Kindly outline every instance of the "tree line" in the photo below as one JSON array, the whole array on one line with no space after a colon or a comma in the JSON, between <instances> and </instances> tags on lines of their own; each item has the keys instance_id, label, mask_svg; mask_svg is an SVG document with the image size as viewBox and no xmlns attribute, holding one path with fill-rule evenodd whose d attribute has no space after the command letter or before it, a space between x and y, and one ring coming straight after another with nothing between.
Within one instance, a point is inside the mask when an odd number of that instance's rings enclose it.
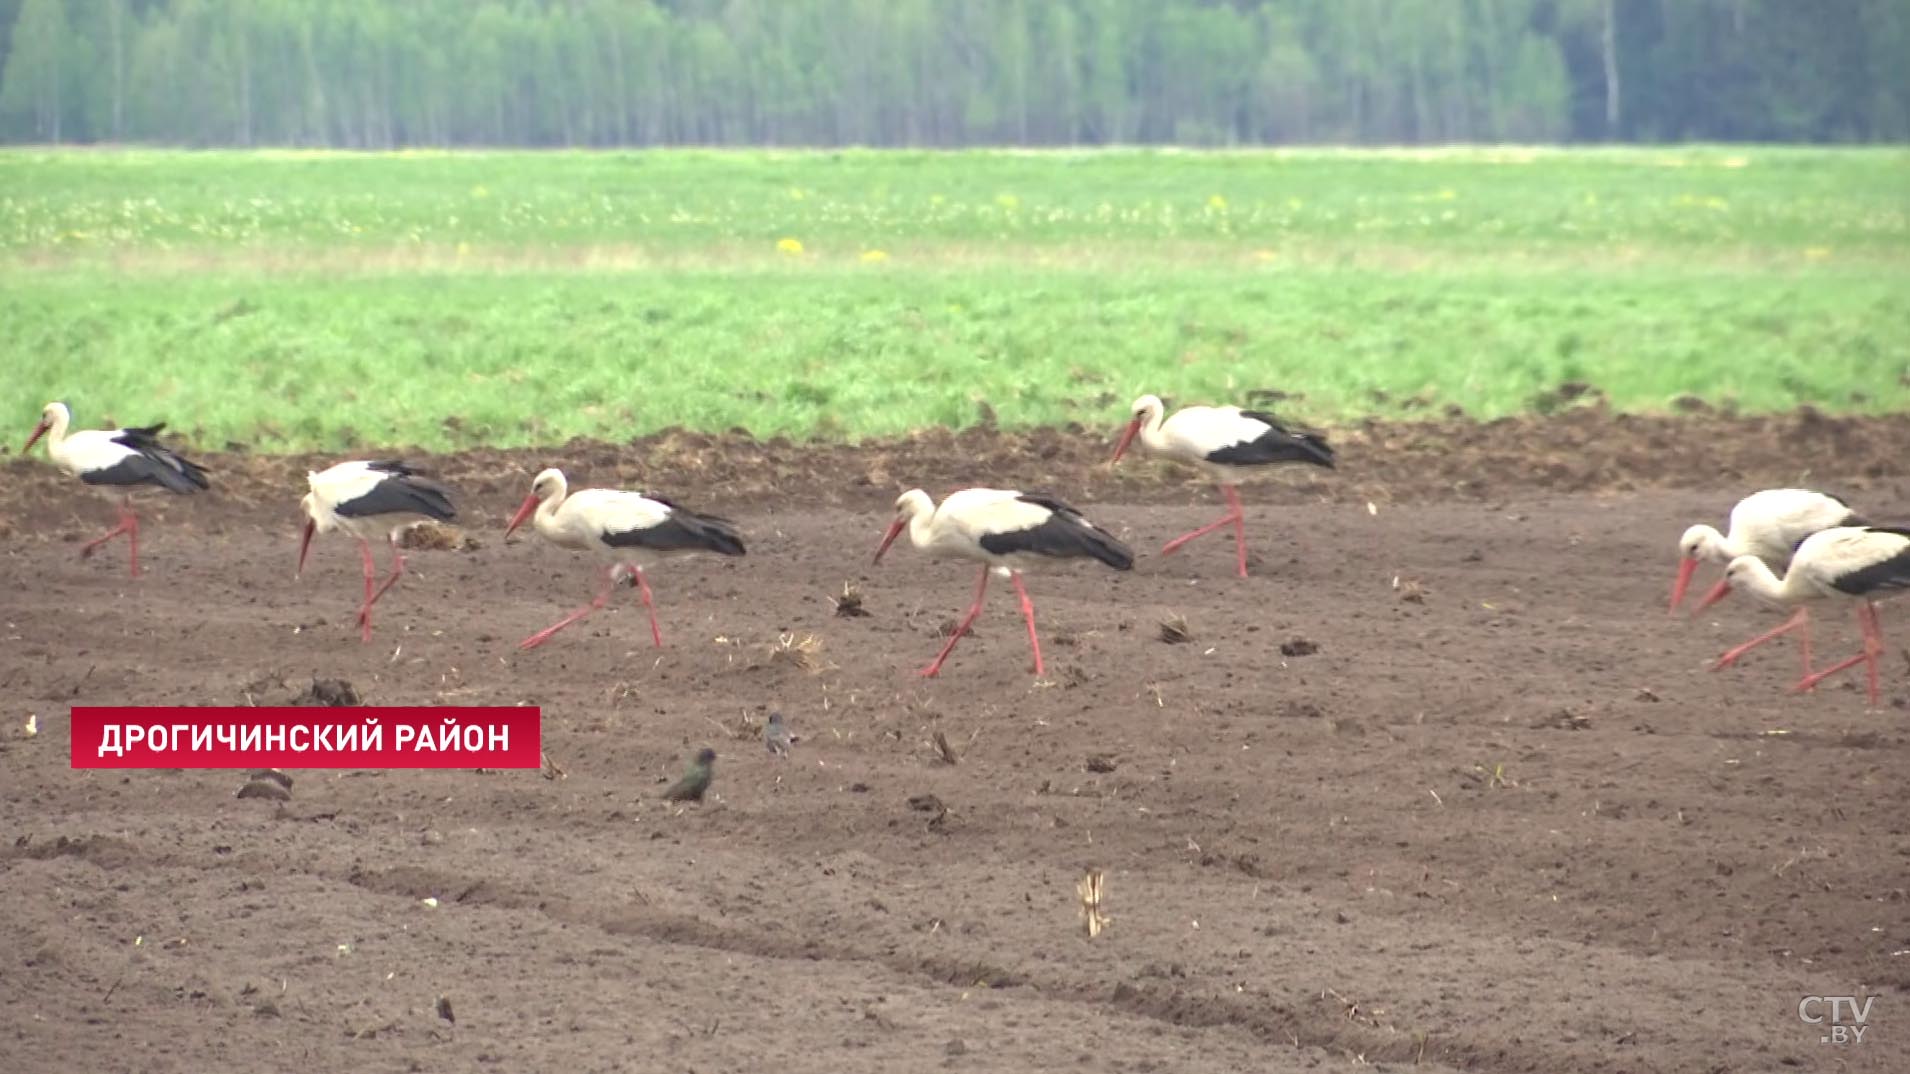
<instances>
[{"instance_id":1,"label":"tree line","mask_svg":"<svg viewBox=\"0 0 1910 1074\"><path fill-rule=\"evenodd\" d=\"M1910 138L1910 0L0 0L0 140L12 142L129 142L377 148L404 146L876 145L1238 144L1666 140L1876 141Z\"/></svg>"}]
</instances>

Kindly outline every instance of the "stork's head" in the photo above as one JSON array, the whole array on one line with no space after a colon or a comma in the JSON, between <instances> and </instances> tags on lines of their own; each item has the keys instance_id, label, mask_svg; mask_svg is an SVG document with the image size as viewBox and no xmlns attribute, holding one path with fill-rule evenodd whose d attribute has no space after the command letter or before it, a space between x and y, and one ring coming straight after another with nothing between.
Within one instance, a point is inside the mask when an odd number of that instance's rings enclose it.
<instances>
[{"instance_id":1,"label":"stork's head","mask_svg":"<svg viewBox=\"0 0 1910 1074\"><path fill-rule=\"evenodd\" d=\"M1158 396L1147 394L1136 399L1130 408L1131 418L1120 439L1110 463L1111 466L1118 462L1133 440L1147 423L1157 421L1164 412L1164 404Z\"/></svg>"},{"instance_id":2,"label":"stork's head","mask_svg":"<svg viewBox=\"0 0 1910 1074\"><path fill-rule=\"evenodd\" d=\"M22 455L30 450L41 437L53 429L62 435L70 422L70 412L65 404L56 401L45 404L42 410L42 416L22 449Z\"/></svg>"},{"instance_id":3,"label":"stork's head","mask_svg":"<svg viewBox=\"0 0 1910 1074\"><path fill-rule=\"evenodd\" d=\"M530 492L510 521L506 530L506 537L522 524L537 508L540 503L553 502L561 503L567 495L567 481L559 468L548 468L539 472L533 480Z\"/></svg>"},{"instance_id":4,"label":"stork's head","mask_svg":"<svg viewBox=\"0 0 1910 1074\"><path fill-rule=\"evenodd\" d=\"M1681 556L1692 559L1710 559L1725 560L1724 549L1725 543L1722 535L1714 528L1708 525L1698 524L1687 529L1680 538L1679 547Z\"/></svg>"},{"instance_id":5,"label":"stork's head","mask_svg":"<svg viewBox=\"0 0 1910 1074\"><path fill-rule=\"evenodd\" d=\"M1769 568L1755 556L1746 555L1733 558L1726 568L1724 575L1693 610L1694 615L1723 599L1734 590L1743 590L1751 586L1753 577L1759 573L1770 574Z\"/></svg>"},{"instance_id":6,"label":"stork's head","mask_svg":"<svg viewBox=\"0 0 1910 1074\"><path fill-rule=\"evenodd\" d=\"M1683 599L1696 569L1703 560L1724 558L1725 544L1723 537L1711 526L1699 524L1686 529L1678 544L1681 559L1671 597L1669 612L1675 613Z\"/></svg>"},{"instance_id":7,"label":"stork's head","mask_svg":"<svg viewBox=\"0 0 1910 1074\"><path fill-rule=\"evenodd\" d=\"M874 556L873 562L879 563L884 553L914 518L933 513L935 508L932 500L924 490L915 488L901 494L895 502L895 517L889 525Z\"/></svg>"}]
</instances>

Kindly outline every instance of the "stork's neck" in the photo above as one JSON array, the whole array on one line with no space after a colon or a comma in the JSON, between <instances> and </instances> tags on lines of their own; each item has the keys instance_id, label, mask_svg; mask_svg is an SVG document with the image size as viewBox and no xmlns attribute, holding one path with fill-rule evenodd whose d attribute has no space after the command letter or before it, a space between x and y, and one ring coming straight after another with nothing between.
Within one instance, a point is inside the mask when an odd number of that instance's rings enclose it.
<instances>
[{"instance_id":1,"label":"stork's neck","mask_svg":"<svg viewBox=\"0 0 1910 1074\"><path fill-rule=\"evenodd\" d=\"M932 508L918 510L910 516L908 527L910 542L918 549L927 549L934 544L936 536L934 521L935 510Z\"/></svg>"},{"instance_id":2,"label":"stork's neck","mask_svg":"<svg viewBox=\"0 0 1910 1074\"><path fill-rule=\"evenodd\" d=\"M550 496L541 501L533 517L534 524L541 534L547 535L561 528L557 520L557 515L567 498L567 488L560 484Z\"/></svg>"},{"instance_id":3,"label":"stork's neck","mask_svg":"<svg viewBox=\"0 0 1910 1074\"><path fill-rule=\"evenodd\" d=\"M1803 583L1800 572L1791 571L1781 580L1772 569L1761 560L1753 558L1748 561L1741 578L1744 590L1751 596L1767 603L1783 605L1798 603L1807 595L1808 585Z\"/></svg>"},{"instance_id":4,"label":"stork's neck","mask_svg":"<svg viewBox=\"0 0 1910 1074\"><path fill-rule=\"evenodd\" d=\"M65 442L70 424L70 413L62 408L53 410L45 436L50 454L58 452Z\"/></svg>"},{"instance_id":5,"label":"stork's neck","mask_svg":"<svg viewBox=\"0 0 1910 1074\"><path fill-rule=\"evenodd\" d=\"M1725 535L1713 528L1706 526L1700 528L1701 542L1699 549L1699 558L1716 562L1727 563L1738 555L1747 554L1747 550L1734 547Z\"/></svg>"}]
</instances>

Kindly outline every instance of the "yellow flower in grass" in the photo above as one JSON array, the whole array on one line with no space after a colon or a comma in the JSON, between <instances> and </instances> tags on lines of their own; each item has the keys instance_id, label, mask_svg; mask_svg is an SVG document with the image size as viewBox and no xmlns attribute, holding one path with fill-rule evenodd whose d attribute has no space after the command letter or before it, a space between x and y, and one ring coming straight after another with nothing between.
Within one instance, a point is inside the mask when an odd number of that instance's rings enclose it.
<instances>
[{"instance_id":1,"label":"yellow flower in grass","mask_svg":"<svg viewBox=\"0 0 1910 1074\"><path fill-rule=\"evenodd\" d=\"M804 251L802 243L793 237L785 237L778 240L776 245L778 250L784 254L792 256L801 256Z\"/></svg>"},{"instance_id":2,"label":"yellow flower in grass","mask_svg":"<svg viewBox=\"0 0 1910 1074\"><path fill-rule=\"evenodd\" d=\"M1228 205L1226 198L1219 194L1213 194L1207 201L1207 205L1209 209L1217 212L1226 212Z\"/></svg>"},{"instance_id":3,"label":"yellow flower in grass","mask_svg":"<svg viewBox=\"0 0 1910 1074\"><path fill-rule=\"evenodd\" d=\"M1676 199L1676 204L1682 207L1704 208L1716 211L1728 211L1728 203L1722 198L1714 195L1700 196L1685 194Z\"/></svg>"},{"instance_id":4,"label":"yellow flower in grass","mask_svg":"<svg viewBox=\"0 0 1910 1074\"><path fill-rule=\"evenodd\" d=\"M1823 246L1813 246L1806 248L1803 252L1806 259L1812 261L1821 261L1829 259L1832 253L1831 248Z\"/></svg>"},{"instance_id":5,"label":"yellow flower in grass","mask_svg":"<svg viewBox=\"0 0 1910 1074\"><path fill-rule=\"evenodd\" d=\"M863 251L860 256L861 261L873 263L885 261L890 257L885 251L878 249L869 249Z\"/></svg>"}]
</instances>

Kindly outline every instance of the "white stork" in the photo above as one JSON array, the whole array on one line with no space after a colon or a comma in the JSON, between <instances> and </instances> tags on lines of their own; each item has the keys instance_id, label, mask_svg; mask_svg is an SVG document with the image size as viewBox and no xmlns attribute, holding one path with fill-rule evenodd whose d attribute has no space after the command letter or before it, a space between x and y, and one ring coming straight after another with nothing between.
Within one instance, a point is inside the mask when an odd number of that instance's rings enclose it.
<instances>
[{"instance_id":1,"label":"white stork","mask_svg":"<svg viewBox=\"0 0 1910 1074\"><path fill-rule=\"evenodd\" d=\"M971 488L952 493L938 506L920 488L904 492L895 503L896 516L889 526L873 558L876 563L906 527L912 544L934 558L963 558L982 564L973 604L938 656L920 674L930 677L937 675L949 654L980 613L991 571L1010 578L1018 594L1033 650L1036 677L1045 675L1032 604L1021 578L1022 569L1049 565L1062 560L1089 557L1122 572L1131 568L1134 556L1124 544L1060 500L1040 494L988 488Z\"/></svg>"},{"instance_id":2,"label":"white stork","mask_svg":"<svg viewBox=\"0 0 1910 1074\"><path fill-rule=\"evenodd\" d=\"M1725 564L1742 555L1756 556L1777 572L1784 571L1797 545L1810 535L1828 528L1867 524L1844 501L1825 493L1801 489L1766 489L1743 498L1730 511L1727 535L1706 524L1696 524L1685 530L1678 543L1681 560L1671 596L1670 612L1676 612L1701 561Z\"/></svg>"},{"instance_id":3,"label":"white stork","mask_svg":"<svg viewBox=\"0 0 1910 1074\"><path fill-rule=\"evenodd\" d=\"M1803 540L1790 560L1789 568L1781 580L1762 559L1746 554L1730 561L1724 577L1699 605L1700 609L1718 601L1735 587L1768 604L1797 609L1787 623L1724 654L1712 669L1726 667L1747 651L1802 624L1807 603L1835 596L1858 599L1857 615L1865 641L1859 654L1825 669L1806 674L1793 691L1808 690L1827 677L1861 662L1867 664L1869 700L1874 708L1880 695L1878 659L1884 651L1876 602L1910 588L1910 529L1866 526L1824 529Z\"/></svg>"},{"instance_id":4,"label":"white stork","mask_svg":"<svg viewBox=\"0 0 1910 1074\"><path fill-rule=\"evenodd\" d=\"M416 472L400 460L348 461L318 472L308 472L309 491L299 504L307 518L302 534L296 577L301 575L314 534L340 530L360 543L364 577L364 600L358 613L362 641L371 640L371 607L395 584L404 571L405 558L398 546L399 533L410 525L427 520L450 521L457 517L446 487ZM369 538L383 534L393 549L391 573L374 592L375 562Z\"/></svg>"},{"instance_id":5,"label":"white stork","mask_svg":"<svg viewBox=\"0 0 1910 1074\"><path fill-rule=\"evenodd\" d=\"M535 512L534 526L540 535L561 548L596 553L605 563L603 587L589 604L520 643L520 649L533 649L561 630L604 606L625 569L634 581L649 612L654 644L661 648L662 639L642 562L674 555L703 552L742 557L746 549L734 523L716 516L695 513L653 494L605 489L586 489L570 493L562 470L551 468L536 474L531 492L507 525L507 536Z\"/></svg>"},{"instance_id":6,"label":"white stork","mask_svg":"<svg viewBox=\"0 0 1910 1074\"><path fill-rule=\"evenodd\" d=\"M71 420L69 409L61 402L49 402L43 407L42 418L21 450L24 455L45 434L50 458L60 469L116 499L119 512L118 526L83 546L81 558L88 557L102 544L121 533L129 534L131 575L138 576L138 520L131 503L134 492L154 487L178 494L191 494L211 486L204 470L159 443L157 437L166 423L146 427L68 432Z\"/></svg>"},{"instance_id":7,"label":"white stork","mask_svg":"<svg viewBox=\"0 0 1910 1074\"><path fill-rule=\"evenodd\" d=\"M1153 454L1198 467L1212 477L1230 505L1230 511L1219 520L1170 541L1161 550L1170 555L1190 541L1232 523L1235 531L1239 577L1248 577L1244 511L1236 485L1268 465L1298 462L1334 469L1334 452L1323 437L1315 433L1288 431L1273 414L1230 406L1188 406L1166 419L1163 401L1152 394L1139 397L1132 406L1132 417L1117 446L1111 464L1117 463L1138 434L1143 446Z\"/></svg>"}]
</instances>

